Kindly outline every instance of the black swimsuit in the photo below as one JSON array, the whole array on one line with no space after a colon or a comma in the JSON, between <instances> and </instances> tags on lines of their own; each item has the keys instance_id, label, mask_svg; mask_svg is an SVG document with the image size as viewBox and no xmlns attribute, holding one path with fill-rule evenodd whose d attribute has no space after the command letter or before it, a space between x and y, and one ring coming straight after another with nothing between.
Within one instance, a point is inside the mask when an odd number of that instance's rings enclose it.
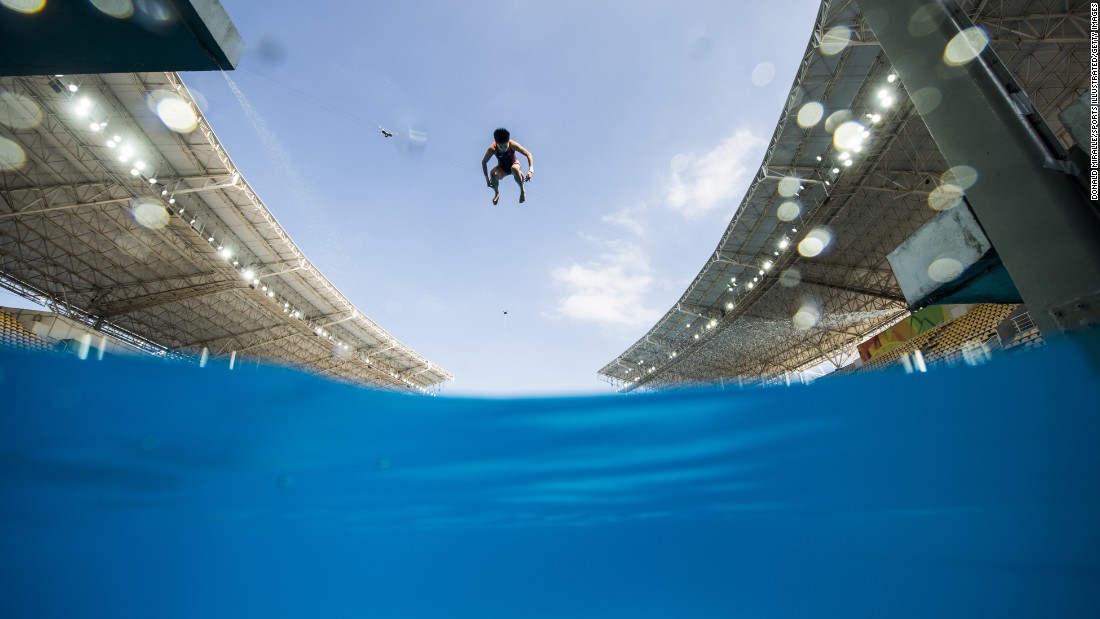
<instances>
[{"instance_id":1,"label":"black swimsuit","mask_svg":"<svg viewBox=\"0 0 1100 619\"><path fill-rule=\"evenodd\" d=\"M502 152L496 147L496 143L494 143L493 148L494 153L498 161L499 166L506 171L510 170L517 162L515 149L510 146L508 149Z\"/></svg>"}]
</instances>

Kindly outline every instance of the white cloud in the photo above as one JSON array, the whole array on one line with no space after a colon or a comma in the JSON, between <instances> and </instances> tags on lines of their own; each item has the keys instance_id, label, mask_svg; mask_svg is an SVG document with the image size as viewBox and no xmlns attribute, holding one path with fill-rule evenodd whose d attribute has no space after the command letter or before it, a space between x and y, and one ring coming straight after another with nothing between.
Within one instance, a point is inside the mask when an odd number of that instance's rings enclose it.
<instances>
[{"instance_id":1,"label":"white cloud","mask_svg":"<svg viewBox=\"0 0 1100 619\"><path fill-rule=\"evenodd\" d=\"M621 241L611 241L606 243L611 251L600 255L596 260L584 265L576 263L568 267L555 269L552 274L555 282L567 288L570 292L558 303L557 314L573 320L619 327L636 327L652 325L661 315L661 311L643 306L643 299L654 282L647 254L638 245Z\"/></svg>"},{"instance_id":2,"label":"white cloud","mask_svg":"<svg viewBox=\"0 0 1100 619\"><path fill-rule=\"evenodd\" d=\"M601 221L621 226L632 232L639 237L645 237L646 233L646 226L643 216L646 210L646 205L642 203L632 207L625 208L615 213L602 216Z\"/></svg>"},{"instance_id":3,"label":"white cloud","mask_svg":"<svg viewBox=\"0 0 1100 619\"><path fill-rule=\"evenodd\" d=\"M756 161L747 161L747 155L757 155L761 145L765 143L764 138L754 135L749 129L742 129L733 134L708 153L700 157L688 156L688 166L681 172L674 170L666 195L667 203L689 219L696 219L710 212L730 199L739 199L747 189L757 166Z\"/></svg>"}]
</instances>

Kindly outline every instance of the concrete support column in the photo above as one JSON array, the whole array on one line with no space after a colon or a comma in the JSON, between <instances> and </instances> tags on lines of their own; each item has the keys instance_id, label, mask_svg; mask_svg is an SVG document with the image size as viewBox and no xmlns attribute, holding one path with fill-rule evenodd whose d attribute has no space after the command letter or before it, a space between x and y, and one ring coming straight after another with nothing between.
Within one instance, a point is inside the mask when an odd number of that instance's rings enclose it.
<instances>
[{"instance_id":1,"label":"concrete support column","mask_svg":"<svg viewBox=\"0 0 1100 619\"><path fill-rule=\"evenodd\" d=\"M953 0L858 0L862 12L909 94L922 100L917 109L950 166L969 166L978 171L977 181L966 192L967 199L1044 336L1089 328L1100 321L1100 217L1078 182L1056 167L1065 163L1058 147L1050 144L1027 118L1030 104L989 47L971 61L955 66L945 60L945 50L960 32L973 25Z\"/></svg>"}]
</instances>

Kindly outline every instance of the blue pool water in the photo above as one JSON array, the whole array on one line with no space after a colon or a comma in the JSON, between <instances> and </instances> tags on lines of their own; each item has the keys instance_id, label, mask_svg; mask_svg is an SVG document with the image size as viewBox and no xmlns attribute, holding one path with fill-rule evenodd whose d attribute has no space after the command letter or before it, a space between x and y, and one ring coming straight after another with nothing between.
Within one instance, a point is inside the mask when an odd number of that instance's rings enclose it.
<instances>
[{"instance_id":1,"label":"blue pool water","mask_svg":"<svg viewBox=\"0 0 1100 619\"><path fill-rule=\"evenodd\" d=\"M281 369L196 367L128 359L86 360L0 351L0 617L722 618L739 617L1100 617L1100 349L1094 341L1057 343L1037 352L1002 356L985 365L911 375L898 372L822 380L809 387L729 391L707 389L629 396L533 399L428 398L372 392Z\"/></svg>"}]
</instances>

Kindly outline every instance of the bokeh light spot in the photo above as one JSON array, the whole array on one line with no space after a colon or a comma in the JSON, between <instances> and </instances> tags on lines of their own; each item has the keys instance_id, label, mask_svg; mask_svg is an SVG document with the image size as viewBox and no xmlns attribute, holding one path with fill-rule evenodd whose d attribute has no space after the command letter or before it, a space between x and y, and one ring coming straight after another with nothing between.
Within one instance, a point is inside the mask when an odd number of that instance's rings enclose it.
<instances>
[{"instance_id":1,"label":"bokeh light spot","mask_svg":"<svg viewBox=\"0 0 1100 619\"><path fill-rule=\"evenodd\" d=\"M989 43L989 38L987 33L979 27L975 26L964 30L955 35L947 45L944 52L944 62L949 65L956 66L967 64L979 56Z\"/></svg>"},{"instance_id":2,"label":"bokeh light spot","mask_svg":"<svg viewBox=\"0 0 1100 619\"><path fill-rule=\"evenodd\" d=\"M812 304L806 303L799 308L792 318L792 325L799 330L806 330L813 327L819 322L821 317L819 309Z\"/></svg>"},{"instance_id":3,"label":"bokeh light spot","mask_svg":"<svg viewBox=\"0 0 1100 619\"><path fill-rule=\"evenodd\" d=\"M936 10L940 7L932 6L927 7L922 7L916 10L909 20L908 27L910 34L916 37L921 37L929 35L937 29L944 19L942 10Z\"/></svg>"},{"instance_id":4,"label":"bokeh light spot","mask_svg":"<svg viewBox=\"0 0 1100 619\"><path fill-rule=\"evenodd\" d=\"M778 280L780 284L791 289L797 286L801 283L801 273L796 269L792 268L786 270L781 273Z\"/></svg>"},{"instance_id":5,"label":"bokeh light spot","mask_svg":"<svg viewBox=\"0 0 1100 619\"><path fill-rule=\"evenodd\" d=\"M0 0L0 4L6 8L25 14L31 14L36 13L42 10L46 4L46 0Z\"/></svg>"},{"instance_id":6,"label":"bokeh light spot","mask_svg":"<svg viewBox=\"0 0 1100 619\"><path fill-rule=\"evenodd\" d=\"M831 114L826 118L824 127L827 132L832 133L842 124L852 119L854 114L849 110L845 109L836 111Z\"/></svg>"},{"instance_id":7,"label":"bokeh light spot","mask_svg":"<svg viewBox=\"0 0 1100 619\"><path fill-rule=\"evenodd\" d=\"M962 188L954 184L946 183L934 189L928 196L928 203L931 208L936 211L944 211L953 208L959 204L964 196L964 192Z\"/></svg>"},{"instance_id":8,"label":"bokeh light spot","mask_svg":"<svg viewBox=\"0 0 1100 619\"><path fill-rule=\"evenodd\" d=\"M816 101L804 104L799 110L797 117L797 121L800 127L808 129L819 123L824 115L824 106Z\"/></svg>"},{"instance_id":9,"label":"bokeh light spot","mask_svg":"<svg viewBox=\"0 0 1100 619\"><path fill-rule=\"evenodd\" d=\"M178 133L190 133L197 128L198 118L196 113L187 101L175 93L165 90L158 90L149 94L148 99L149 106L169 129Z\"/></svg>"},{"instance_id":10,"label":"bokeh light spot","mask_svg":"<svg viewBox=\"0 0 1100 619\"><path fill-rule=\"evenodd\" d=\"M929 266L927 271L929 278L934 281L942 283L951 281L955 279L962 273L963 269L962 264L956 259L949 257L942 257L933 261Z\"/></svg>"},{"instance_id":11,"label":"bokeh light spot","mask_svg":"<svg viewBox=\"0 0 1100 619\"><path fill-rule=\"evenodd\" d=\"M833 133L833 138L834 144L838 149L845 150L855 150L861 147L865 138L864 133L866 129L861 123L854 121L846 121L839 126Z\"/></svg>"},{"instance_id":12,"label":"bokeh light spot","mask_svg":"<svg viewBox=\"0 0 1100 619\"><path fill-rule=\"evenodd\" d=\"M822 55L827 56L831 56L842 52L850 43L852 35L851 29L843 25L839 25L828 30L822 37L819 48Z\"/></svg>"},{"instance_id":13,"label":"bokeh light spot","mask_svg":"<svg viewBox=\"0 0 1100 619\"><path fill-rule=\"evenodd\" d=\"M786 201L779 205L777 212L777 216L781 221L788 222L794 220L800 215L801 207L799 203L794 201Z\"/></svg>"},{"instance_id":14,"label":"bokeh light spot","mask_svg":"<svg viewBox=\"0 0 1100 619\"><path fill-rule=\"evenodd\" d=\"M797 195L801 186L801 181L799 178L787 176L781 179L778 184L778 194L784 197L791 197Z\"/></svg>"},{"instance_id":15,"label":"bokeh light spot","mask_svg":"<svg viewBox=\"0 0 1100 619\"><path fill-rule=\"evenodd\" d=\"M938 108L942 100L942 93L938 88L932 87L925 87L917 90L911 94L911 99L915 108L918 113L923 115L931 112Z\"/></svg>"},{"instance_id":16,"label":"bokeh light spot","mask_svg":"<svg viewBox=\"0 0 1100 619\"><path fill-rule=\"evenodd\" d=\"M773 79L775 75L775 65L769 62L762 62L755 67L752 73L752 80L753 84L759 87L769 84Z\"/></svg>"},{"instance_id":17,"label":"bokeh light spot","mask_svg":"<svg viewBox=\"0 0 1100 619\"><path fill-rule=\"evenodd\" d=\"M171 7L163 0L135 0L136 7L143 15L149 21L164 23L173 20L173 12Z\"/></svg>"},{"instance_id":18,"label":"bokeh light spot","mask_svg":"<svg viewBox=\"0 0 1100 619\"><path fill-rule=\"evenodd\" d=\"M134 8L132 0L89 0L94 7L106 15L119 19L125 19L131 17L134 13Z\"/></svg>"},{"instance_id":19,"label":"bokeh light spot","mask_svg":"<svg viewBox=\"0 0 1100 619\"><path fill-rule=\"evenodd\" d=\"M978 178L978 173L976 169L970 166L960 165L948 169L941 177L941 181L945 184L955 185L963 190L968 189L974 185Z\"/></svg>"},{"instance_id":20,"label":"bokeh light spot","mask_svg":"<svg viewBox=\"0 0 1100 619\"><path fill-rule=\"evenodd\" d=\"M805 238L799 243L798 248L799 253L805 257L815 257L819 255L828 247L832 240L832 234L825 229L815 228L809 232Z\"/></svg>"},{"instance_id":21,"label":"bokeh light spot","mask_svg":"<svg viewBox=\"0 0 1100 619\"><path fill-rule=\"evenodd\" d=\"M685 154L679 153L671 157L670 166L673 172L677 174L683 172L687 169L689 161L688 157Z\"/></svg>"},{"instance_id":22,"label":"bokeh light spot","mask_svg":"<svg viewBox=\"0 0 1100 619\"><path fill-rule=\"evenodd\" d=\"M6 138L0 136L0 170L16 170L21 168L26 162L26 156L20 145Z\"/></svg>"},{"instance_id":23,"label":"bokeh light spot","mask_svg":"<svg viewBox=\"0 0 1100 619\"><path fill-rule=\"evenodd\" d=\"M25 96L16 93L5 91L0 91L0 123L13 129L30 129L38 126L42 122L43 116L41 109L36 102Z\"/></svg>"},{"instance_id":24,"label":"bokeh light spot","mask_svg":"<svg viewBox=\"0 0 1100 619\"><path fill-rule=\"evenodd\" d=\"M169 219L169 214L165 206L161 203L154 200L146 199L134 201L131 208L133 216L136 222L144 228L155 229L161 229L168 225Z\"/></svg>"}]
</instances>

